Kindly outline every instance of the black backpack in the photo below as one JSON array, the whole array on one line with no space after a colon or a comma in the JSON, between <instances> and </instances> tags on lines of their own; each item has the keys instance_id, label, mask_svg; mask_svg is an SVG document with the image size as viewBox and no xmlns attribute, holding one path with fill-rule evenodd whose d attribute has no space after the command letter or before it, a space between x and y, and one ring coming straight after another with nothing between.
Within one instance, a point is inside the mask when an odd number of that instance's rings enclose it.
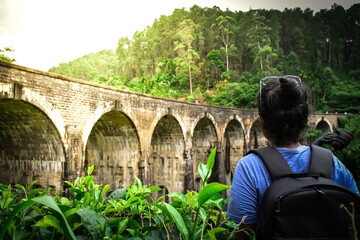
<instances>
[{"instance_id":1,"label":"black backpack","mask_svg":"<svg viewBox=\"0 0 360 240\"><path fill-rule=\"evenodd\" d=\"M294 174L285 160L276 148L272 147L259 148L249 151L260 156L267 168L272 179L272 183L266 191L261 203L258 226L257 239L358 239L360 234L360 197L351 191L337 184L331 180L332 172L332 152L319 146L311 145L311 151L310 168L307 174ZM344 207L351 212L353 211L353 220Z\"/></svg>"}]
</instances>

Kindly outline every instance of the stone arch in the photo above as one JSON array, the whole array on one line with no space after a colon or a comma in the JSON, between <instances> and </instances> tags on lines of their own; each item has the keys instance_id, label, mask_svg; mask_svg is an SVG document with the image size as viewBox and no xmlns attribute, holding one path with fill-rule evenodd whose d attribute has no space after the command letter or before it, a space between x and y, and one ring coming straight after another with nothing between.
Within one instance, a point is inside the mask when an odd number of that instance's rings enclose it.
<instances>
[{"instance_id":1,"label":"stone arch","mask_svg":"<svg viewBox=\"0 0 360 240\"><path fill-rule=\"evenodd\" d=\"M269 144L269 142L264 135L261 128L259 119L256 119L252 124L250 129L249 136L248 150L260 147L268 146Z\"/></svg>"},{"instance_id":2,"label":"stone arch","mask_svg":"<svg viewBox=\"0 0 360 240\"><path fill-rule=\"evenodd\" d=\"M197 121L195 126L192 132L192 158L193 162L192 171L194 173L194 177L195 189L199 191L200 183L200 177L197 172L197 168L200 163L205 163L212 149L216 146L218 147L219 137L217 131L215 127L215 122L213 117L212 119L210 114L206 114L205 116ZM217 170L219 169L217 165L219 161L215 161L215 165L214 166L212 176L218 176Z\"/></svg>"},{"instance_id":3,"label":"stone arch","mask_svg":"<svg viewBox=\"0 0 360 240\"><path fill-rule=\"evenodd\" d=\"M84 126L82 134L82 139L84 148L84 152L85 150L86 144L88 140L90 134L93 129L94 126L99 119L104 115L109 112L114 110L114 103L112 102L107 102L102 106L98 106L92 115L90 115Z\"/></svg>"},{"instance_id":4,"label":"stone arch","mask_svg":"<svg viewBox=\"0 0 360 240\"><path fill-rule=\"evenodd\" d=\"M43 96L36 92L28 88L24 88L22 89L24 93L21 95L21 99L25 101L30 103L38 108L46 114L51 120L56 127L60 135L62 140L64 139L66 130L63 118L59 109L55 109L53 105L48 101L47 100L46 96Z\"/></svg>"},{"instance_id":5,"label":"stone arch","mask_svg":"<svg viewBox=\"0 0 360 240\"><path fill-rule=\"evenodd\" d=\"M332 131L332 126L330 122L326 119L323 116L322 118L317 120L315 125L315 129L322 130L320 131L327 132L332 132L333 130Z\"/></svg>"},{"instance_id":6,"label":"stone arch","mask_svg":"<svg viewBox=\"0 0 360 240\"><path fill-rule=\"evenodd\" d=\"M224 133L224 155L225 167L226 175L234 171L236 164L246 153L246 141L244 127L238 119L234 118L229 121L226 126Z\"/></svg>"},{"instance_id":7,"label":"stone arch","mask_svg":"<svg viewBox=\"0 0 360 240\"><path fill-rule=\"evenodd\" d=\"M169 109L159 109L157 113L156 117L149 125L149 130L151 133L150 137L151 136L153 135L156 127L159 123L159 121L166 117L170 116L174 118L179 126L180 126L183 137L185 140L186 128L186 127L183 121L181 121L181 116L178 116L178 114L172 112L171 108L167 108Z\"/></svg>"},{"instance_id":8,"label":"stone arch","mask_svg":"<svg viewBox=\"0 0 360 240\"><path fill-rule=\"evenodd\" d=\"M0 182L13 184L14 183L27 184L35 180L39 180L38 185L46 188L53 187L59 190L62 186L62 182L64 175L65 153L64 146L59 131L48 115L41 109L28 102L17 100L6 99L0 101L0 134Z\"/></svg>"},{"instance_id":9,"label":"stone arch","mask_svg":"<svg viewBox=\"0 0 360 240\"><path fill-rule=\"evenodd\" d=\"M94 175L97 182L111 185L111 189L124 188L128 187L133 181L134 176L139 176L138 165L140 161L140 144L139 137L134 124L128 116L121 112L113 110L100 117L94 125L89 135L85 150L85 167L95 165Z\"/></svg>"},{"instance_id":10,"label":"stone arch","mask_svg":"<svg viewBox=\"0 0 360 240\"><path fill-rule=\"evenodd\" d=\"M164 115L157 123L151 136L151 154L149 158L148 177L152 185L163 186L172 192L182 192L184 188L184 180L185 168L184 157L185 143L183 131L177 119L171 115Z\"/></svg>"}]
</instances>

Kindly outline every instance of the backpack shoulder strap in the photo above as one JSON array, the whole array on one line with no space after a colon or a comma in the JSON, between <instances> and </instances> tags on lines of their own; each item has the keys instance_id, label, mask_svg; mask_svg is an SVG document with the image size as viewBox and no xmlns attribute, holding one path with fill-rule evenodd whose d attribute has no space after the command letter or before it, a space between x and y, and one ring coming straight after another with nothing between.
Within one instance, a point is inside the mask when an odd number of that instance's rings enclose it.
<instances>
[{"instance_id":1,"label":"backpack shoulder strap","mask_svg":"<svg viewBox=\"0 0 360 240\"><path fill-rule=\"evenodd\" d=\"M259 148L250 150L248 153L254 153L258 155L261 159L265 165L271 177L272 181L274 181L284 176L293 174L292 170L278 150L274 147L262 147L264 148Z\"/></svg>"},{"instance_id":2,"label":"backpack shoulder strap","mask_svg":"<svg viewBox=\"0 0 360 240\"><path fill-rule=\"evenodd\" d=\"M325 148L320 147L316 145L311 145L311 159L310 163L309 172L315 173L319 173L320 176L330 179L332 178L333 166L333 162L332 164L333 155L331 151Z\"/></svg>"}]
</instances>

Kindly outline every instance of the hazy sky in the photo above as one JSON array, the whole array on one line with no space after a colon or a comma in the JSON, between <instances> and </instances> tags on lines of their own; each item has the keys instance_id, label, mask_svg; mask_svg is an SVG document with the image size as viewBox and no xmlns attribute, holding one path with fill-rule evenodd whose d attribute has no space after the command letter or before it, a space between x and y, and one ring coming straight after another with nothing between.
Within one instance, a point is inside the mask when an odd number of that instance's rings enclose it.
<instances>
[{"instance_id":1,"label":"hazy sky","mask_svg":"<svg viewBox=\"0 0 360 240\"><path fill-rule=\"evenodd\" d=\"M329 9L335 2L347 9L353 4L360 2L360 0L100 0L0 0L0 48L11 47L16 51L8 55L16 59L15 64L46 71L62 62L68 62L84 55L106 49L115 49L119 38L125 36L132 37L134 32L141 31L147 26L151 26L154 20L163 15L171 15L175 8L184 8L188 9L195 4L201 7L210 7L217 6L224 10L228 8L232 11L246 11L250 9L279 9L299 7L303 9L308 7L316 11L325 8Z\"/></svg>"}]
</instances>

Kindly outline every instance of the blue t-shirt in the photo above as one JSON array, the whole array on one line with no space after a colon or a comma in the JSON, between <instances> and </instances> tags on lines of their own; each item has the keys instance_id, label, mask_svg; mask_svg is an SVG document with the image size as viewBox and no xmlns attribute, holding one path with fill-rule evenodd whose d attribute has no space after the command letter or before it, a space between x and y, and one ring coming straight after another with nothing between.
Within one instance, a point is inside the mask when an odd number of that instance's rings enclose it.
<instances>
[{"instance_id":1,"label":"blue t-shirt","mask_svg":"<svg viewBox=\"0 0 360 240\"><path fill-rule=\"evenodd\" d=\"M229 217L237 223L239 223L244 215L247 215L244 224L253 224L257 222L258 218L258 210L265 192L271 183L271 178L264 164L258 156L254 153L247 155L238 162L235 171L230 196L230 201L228 206L227 215ZM310 155L311 151L309 146L301 146L295 149L281 148L277 148L282 155L287 161L294 173L304 173L308 171L310 160ZM342 186L358 194L359 192L353 177L347 168L333 155L333 173L332 180Z\"/></svg>"}]
</instances>

